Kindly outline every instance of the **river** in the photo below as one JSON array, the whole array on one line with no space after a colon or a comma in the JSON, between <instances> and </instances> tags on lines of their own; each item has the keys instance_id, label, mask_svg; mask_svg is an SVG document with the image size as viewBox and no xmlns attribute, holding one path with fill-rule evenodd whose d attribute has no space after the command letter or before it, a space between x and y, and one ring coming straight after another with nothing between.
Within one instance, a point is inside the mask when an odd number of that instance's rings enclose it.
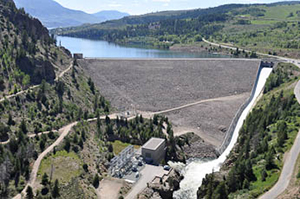
<instances>
[{"instance_id":1,"label":"river","mask_svg":"<svg viewBox=\"0 0 300 199\"><path fill-rule=\"evenodd\" d=\"M196 195L199 186L201 185L202 181L206 174L212 173L212 171L219 171L222 164L226 159L230 152L234 146L238 138L239 132L243 124L243 123L257 98L262 91L264 87L266 81L272 71L272 68L262 68L262 69L259 75L257 85L254 91L253 99L251 101L242 113L238 121L231 140L228 146L221 156L217 159L210 161L195 160L188 162L185 166L181 163L170 163L172 167L176 167L181 169L181 174L185 177L180 183L180 189L174 193L174 198L179 199L193 199L197 198Z\"/></svg>"},{"instance_id":2,"label":"river","mask_svg":"<svg viewBox=\"0 0 300 199\"><path fill-rule=\"evenodd\" d=\"M112 43L106 41L85 39L61 36L56 36L57 42L68 49L73 53L83 53L84 57L103 58L225 58L230 56L224 55L216 54L205 52L197 53L181 52L168 50L164 50L145 48L139 48L135 47L123 46Z\"/></svg>"}]
</instances>

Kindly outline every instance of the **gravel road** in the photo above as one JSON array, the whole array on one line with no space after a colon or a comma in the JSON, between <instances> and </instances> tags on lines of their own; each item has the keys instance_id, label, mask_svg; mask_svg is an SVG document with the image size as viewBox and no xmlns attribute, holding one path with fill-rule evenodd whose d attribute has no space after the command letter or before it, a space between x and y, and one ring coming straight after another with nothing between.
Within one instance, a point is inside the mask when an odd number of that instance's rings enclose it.
<instances>
[{"instance_id":1,"label":"gravel road","mask_svg":"<svg viewBox=\"0 0 300 199\"><path fill-rule=\"evenodd\" d=\"M9 99L25 93L38 87L39 87L39 85L36 85L32 86L25 90L23 90L15 94L9 95L6 96L0 99L0 102L3 102L5 99ZM63 71L56 77L54 81L58 81L59 77L60 78L67 72L72 68L72 63L74 62L71 62L69 67ZM57 67L56 65L55 67Z\"/></svg>"}]
</instances>

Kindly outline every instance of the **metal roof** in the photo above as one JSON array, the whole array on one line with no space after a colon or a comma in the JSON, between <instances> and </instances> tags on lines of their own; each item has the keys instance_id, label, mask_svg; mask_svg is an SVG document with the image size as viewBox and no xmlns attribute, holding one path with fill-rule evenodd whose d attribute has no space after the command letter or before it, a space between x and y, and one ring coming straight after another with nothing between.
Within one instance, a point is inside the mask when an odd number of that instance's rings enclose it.
<instances>
[{"instance_id":1,"label":"metal roof","mask_svg":"<svg viewBox=\"0 0 300 199\"><path fill-rule=\"evenodd\" d=\"M152 138L145 143L142 147L143 148L151 150L156 150L163 142L164 144L165 139L152 137Z\"/></svg>"}]
</instances>

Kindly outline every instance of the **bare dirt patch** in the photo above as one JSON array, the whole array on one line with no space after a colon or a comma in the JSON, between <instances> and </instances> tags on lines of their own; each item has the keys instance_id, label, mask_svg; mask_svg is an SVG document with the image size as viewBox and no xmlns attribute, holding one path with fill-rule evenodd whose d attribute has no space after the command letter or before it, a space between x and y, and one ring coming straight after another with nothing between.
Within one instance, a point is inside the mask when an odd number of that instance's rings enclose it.
<instances>
[{"instance_id":1,"label":"bare dirt patch","mask_svg":"<svg viewBox=\"0 0 300 199\"><path fill-rule=\"evenodd\" d=\"M125 185L125 181L120 179L110 178L104 178L100 183L100 185L98 189L97 189L100 199L118 199L119 195L119 192L124 185Z\"/></svg>"}]
</instances>

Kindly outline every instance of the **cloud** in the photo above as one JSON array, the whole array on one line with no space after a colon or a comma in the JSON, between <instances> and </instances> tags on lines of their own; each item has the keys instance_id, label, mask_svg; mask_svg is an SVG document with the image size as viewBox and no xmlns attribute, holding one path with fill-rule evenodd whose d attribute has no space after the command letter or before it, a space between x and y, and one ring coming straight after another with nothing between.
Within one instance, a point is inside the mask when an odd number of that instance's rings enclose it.
<instances>
[{"instance_id":1,"label":"cloud","mask_svg":"<svg viewBox=\"0 0 300 199\"><path fill-rule=\"evenodd\" d=\"M109 4L107 5L110 7L122 7L122 4L118 3L114 1Z\"/></svg>"},{"instance_id":2,"label":"cloud","mask_svg":"<svg viewBox=\"0 0 300 199\"><path fill-rule=\"evenodd\" d=\"M162 2L167 3L172 1L170 0L151 0L154 2Z\"/></svg>"}]
</instances>

